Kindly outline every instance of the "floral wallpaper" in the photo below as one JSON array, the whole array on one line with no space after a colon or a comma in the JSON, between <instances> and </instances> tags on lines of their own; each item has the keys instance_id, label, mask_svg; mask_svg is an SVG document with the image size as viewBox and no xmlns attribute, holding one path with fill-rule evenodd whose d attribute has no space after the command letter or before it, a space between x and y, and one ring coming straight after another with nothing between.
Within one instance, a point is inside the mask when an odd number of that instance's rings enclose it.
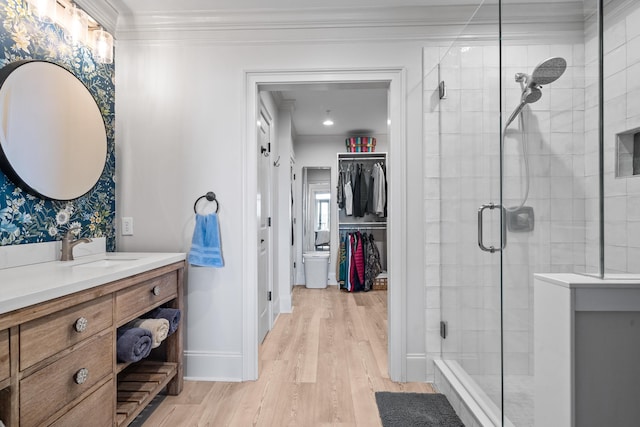
<instances>
[{"instance_id":1,"label":"floral wallpaper","mask_svg":"<svg viewBox=\"0 0 640 427\"><path fill-rule=\"evenodd\" d=\"M44 23L32 15L27 2L20 0L0 0L0 68L14 61L29 59L39 59L51 61L68 69L85 84L97 102L105 121L108 145L106 166L96 186L85 196L66 202L43 200L28 194L12 182L0 170L0 246L60 240L68 229L75 229L74 233L83 237L106 237L108 251L115 251L115 232L114 228L115 208L115 176L114 133L115 124L114 101L115 92L114 77L114 64L96 64L89 47L73 43L63 29L57 25Z\"/></svg>"}]
</instances>

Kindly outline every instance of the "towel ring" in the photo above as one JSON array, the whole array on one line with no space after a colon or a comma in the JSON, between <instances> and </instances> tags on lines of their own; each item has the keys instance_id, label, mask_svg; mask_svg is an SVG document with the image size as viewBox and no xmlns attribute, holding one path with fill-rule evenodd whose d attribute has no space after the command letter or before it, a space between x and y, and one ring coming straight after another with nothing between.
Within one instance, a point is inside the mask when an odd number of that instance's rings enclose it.
<instances>
[{"instance_id":1,"label":"towel ring","mask_svg":"<svg viewBox=\"0 0 640 427\"><path fill-rule=\"evenodd\" d=\"M205 193L207 194L201 196L197 199L196 200L194 204L194 213L198 214L197 209L197 205L200 200L204 198L209 201L211 202L215 202L216 204L216 208L215 212L218 213L219 209L219 204L216 198L216 197L215 193L210 191L210 192Z\"/></svg>"}]
</instances>

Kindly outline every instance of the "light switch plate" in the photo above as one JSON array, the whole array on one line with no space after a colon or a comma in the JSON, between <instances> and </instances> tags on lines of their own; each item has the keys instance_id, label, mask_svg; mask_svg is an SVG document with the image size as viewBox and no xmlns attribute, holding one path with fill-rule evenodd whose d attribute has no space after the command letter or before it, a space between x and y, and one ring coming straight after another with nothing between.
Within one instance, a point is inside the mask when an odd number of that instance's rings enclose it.
<instances>
[{"instance_id":1,"label":"light switch plate","mask_svg":"<svg viewBox=\"0 0 640 427\"><path fill-rule=\"evenodd\" d=\"M133 235L133 218L131 217L123 217L122 220L122 230L121 235L125 236L129 235Z\"/></svg>"}]
</instances>

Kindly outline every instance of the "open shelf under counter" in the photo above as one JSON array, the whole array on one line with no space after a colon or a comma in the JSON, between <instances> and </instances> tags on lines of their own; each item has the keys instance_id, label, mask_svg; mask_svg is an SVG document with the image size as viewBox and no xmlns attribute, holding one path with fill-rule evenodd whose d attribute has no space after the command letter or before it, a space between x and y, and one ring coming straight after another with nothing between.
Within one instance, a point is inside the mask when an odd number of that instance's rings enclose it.
<instances>
[{"instance_id":1,"label":"open shelf under counter","mask_svg":"<svg viewBox=\"0 0 640 427\"><path fill-rule=\"evenodd\" d=\"M120 426L129 424L174 377L177 373L178 364L169 362L149 361L145 361L129 364L118 374L116 416L117 425Z\"/></svg>"}]
</instances>

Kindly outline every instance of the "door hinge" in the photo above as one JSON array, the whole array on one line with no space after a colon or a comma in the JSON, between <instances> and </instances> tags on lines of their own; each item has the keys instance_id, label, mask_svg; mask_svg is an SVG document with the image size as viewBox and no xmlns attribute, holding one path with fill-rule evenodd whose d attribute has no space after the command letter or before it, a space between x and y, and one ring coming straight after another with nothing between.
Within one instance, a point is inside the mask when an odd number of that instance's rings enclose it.
<instances>
[{"instance_id":1,"label":"door hinge","mask_svg":"<svg viewBox=\"0 0 640 427\"><path fill-rule=\"evenodd\" d=\"M272 220L271 217L268 217L268 225L270 228L272 224Z\"/></svg>"},{"instance_id":2,"label":"door hinge","mask_svg":"<svg viewBox=\"0 0 640 427\"><path fill-rule=\"evenodd\" d=\"M293 267L295 270L296 266L296 262L293 263Z\"/></svg>"},{"instance_id":3,"label":"door hinge","mask_svg":"<svg viewBox=\"0 0 640 427\"><path fill-rule=\"evenodd\" d=\"M446 339L447 335L447 322L443 321L440 321L440 336L444 339Z\"/></svg>"},{"instance_id":4,"label":"door hinge","mask_svg":"<svg viewBox=\"0 0 640 427\"><path fill-rule=\"evenodd\" d=\"M272 292L270 291L268 291L267 300L270 301L272 300Z\"/></svg>"},{"instance_id":5,"label":"door hinge","mask_svg":"<svg viewBox=\"0 0 640 427\"><path fill-rule=\"evenodd\" d=\"M268 151L270 154L271 150L271 144L269 141L268 146Z\"/></svg>"}]
</instances>

